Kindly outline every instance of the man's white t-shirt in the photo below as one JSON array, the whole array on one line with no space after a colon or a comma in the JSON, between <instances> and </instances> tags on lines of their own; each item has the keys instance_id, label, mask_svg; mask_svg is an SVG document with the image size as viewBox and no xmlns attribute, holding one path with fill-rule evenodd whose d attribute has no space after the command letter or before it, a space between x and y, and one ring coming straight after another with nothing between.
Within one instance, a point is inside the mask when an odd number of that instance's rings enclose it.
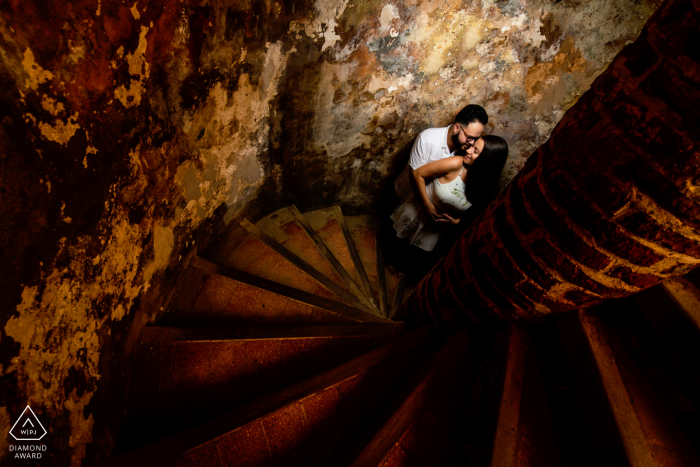
<instances>
[{"instance_id":1,"label":"man's white t-shirt","mask_svg":"<svg viewBox=\"0 0 700 467\"><path fill-rule=\"evenodd\" d=\"M451 128L449 127L427 129L420 133L413 145L410 156L409 163L397 179L395 183L395 190L398 196L403 199L412 192L409 179L409 167L415 170L428 163L452 156L456 153L450 152L447 144L448 130Z\"/></svg>"}]
</instances>

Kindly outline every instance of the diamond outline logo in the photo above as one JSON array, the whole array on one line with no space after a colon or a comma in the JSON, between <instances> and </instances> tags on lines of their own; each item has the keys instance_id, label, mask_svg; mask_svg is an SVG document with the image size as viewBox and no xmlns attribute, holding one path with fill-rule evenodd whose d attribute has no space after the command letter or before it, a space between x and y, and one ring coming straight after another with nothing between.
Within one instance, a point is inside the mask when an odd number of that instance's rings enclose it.
<instances>
[{"instance_id":1,"label":"diamond outline logo","mask_svg":"<svg viewBox=\"0 0 700 467\"><path fill-rule=\"evenodd\" d=\"M47 430L43 426L36 415L32 410L28 404L27 406L15 423L12 427L9 432L17 441L39 441L47 434ZM30 421L30 425L34 426L29 417L33 417L34 421L40 426L43 431L43 434L37 438L38 437L28 438L19 438L12 432L15 428L22 419L27 411L31 412L27 419L26 419L22 428L26 425L26 421Z\"/></svg>"}]
</instances>

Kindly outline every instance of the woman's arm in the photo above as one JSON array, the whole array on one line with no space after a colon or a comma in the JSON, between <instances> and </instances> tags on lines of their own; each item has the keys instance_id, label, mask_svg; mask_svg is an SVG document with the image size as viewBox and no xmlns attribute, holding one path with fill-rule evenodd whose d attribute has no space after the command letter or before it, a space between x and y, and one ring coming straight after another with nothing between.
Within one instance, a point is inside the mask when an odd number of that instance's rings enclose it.
<instances>
[{"instance_id":1,"label":"woman's arm","mask_svg":"<svg viewBox=\"0 0 700 467\"><path fill-rule=\"evenodd\" d=\"M423 203L429 214L433 220L448 220L443 218L443 215L437 210L427 195L426 186L426 178L432 179L448 175L461 169L463 162L462 157L457 156L443 159L426 164L413 171L413 176L415 181Z\"/></svg>"}]
</instances>

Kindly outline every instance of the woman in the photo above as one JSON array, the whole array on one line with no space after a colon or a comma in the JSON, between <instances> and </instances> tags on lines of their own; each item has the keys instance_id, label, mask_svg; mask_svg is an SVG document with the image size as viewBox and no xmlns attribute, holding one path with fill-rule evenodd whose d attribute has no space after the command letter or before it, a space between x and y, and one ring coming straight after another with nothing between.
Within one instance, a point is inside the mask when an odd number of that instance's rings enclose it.
<instances>
[{"instance_id":1,"label":"woman","mask_svg":"<svg viewBox=\"0 0 700 467\"><path fill-rule=\"evenodd\" d=\"M498 136L486 135L477 140L467 151L465 155L450 157L424 165L413 172L420 195L419 199L412 193L405 198L391 217L399 238L410 238L410 244L431 252L449 224L458 224L461 219L460 214L473 205L484 206L495 196L500 175L508 156L507 142Z\"/></svg>"}]
</instances>

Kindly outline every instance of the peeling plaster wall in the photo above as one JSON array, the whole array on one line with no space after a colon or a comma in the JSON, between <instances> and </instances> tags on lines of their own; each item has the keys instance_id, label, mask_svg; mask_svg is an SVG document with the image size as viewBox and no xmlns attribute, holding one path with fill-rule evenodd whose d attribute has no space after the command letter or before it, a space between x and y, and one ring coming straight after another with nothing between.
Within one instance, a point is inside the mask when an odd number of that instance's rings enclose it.
<instances>
[{"instance_id":1,"label":"peeling plaster wall","mask_svg":"<svg viewBox=\"0 0 700 467\"><path fill-rule=\"evenodd\" d=\"M635 2L622 0L606 1L428 1L415 0L406 2L368 1L342 2L332 11L318 0L314 17L292 23L289 29L291 46L305 53L304 61L295 56L288 63L287 82L299 84L296 88L287 85L274 119L272 159L282 166L286 160L296 163L282 167L284 188L308 204L321 205L337 202L352 206L363 206L376 202L381 183L402 164L416 135L425 128L448 125L462 106L473 102L485 106L491 118L487 132L503 136L509 143L511 156L504 171L501 186L512 180L532 151L546 141L555 125L623 46L631 42L660 1ZM321 33L315 25L320 16L327 26ZM313 56L306 52L309 38L314 40ZM303 174L313 172L312 183Z\"/></svg>"},{"instance_id":2,"label":"peeling plaster wall","mask_svg":"<svg viewBox=\"0 0 700 467\"><path fill-rule=\"evenodd\" d=\"M155 317L185 256L220 232L225 224L244 215L254 217L291 202L306 209L340 202L350 210L372 210L388 177L399 169L416 135L426 127L447 125L463 104L483 104L492 118L486 131L504 136L512 149L502 182L512 179L534 148L545 141L558 120L622 48L636 37L659 0L467 1L277 1L247 2L154 0L130 2L1 0L0 5L0 177L2 306L0 310L0 427L4 434L29 402L49 431L44 465L100 465L113 446L125 388L126 354L142 325Z\"/></svg>"}]
</instances>

